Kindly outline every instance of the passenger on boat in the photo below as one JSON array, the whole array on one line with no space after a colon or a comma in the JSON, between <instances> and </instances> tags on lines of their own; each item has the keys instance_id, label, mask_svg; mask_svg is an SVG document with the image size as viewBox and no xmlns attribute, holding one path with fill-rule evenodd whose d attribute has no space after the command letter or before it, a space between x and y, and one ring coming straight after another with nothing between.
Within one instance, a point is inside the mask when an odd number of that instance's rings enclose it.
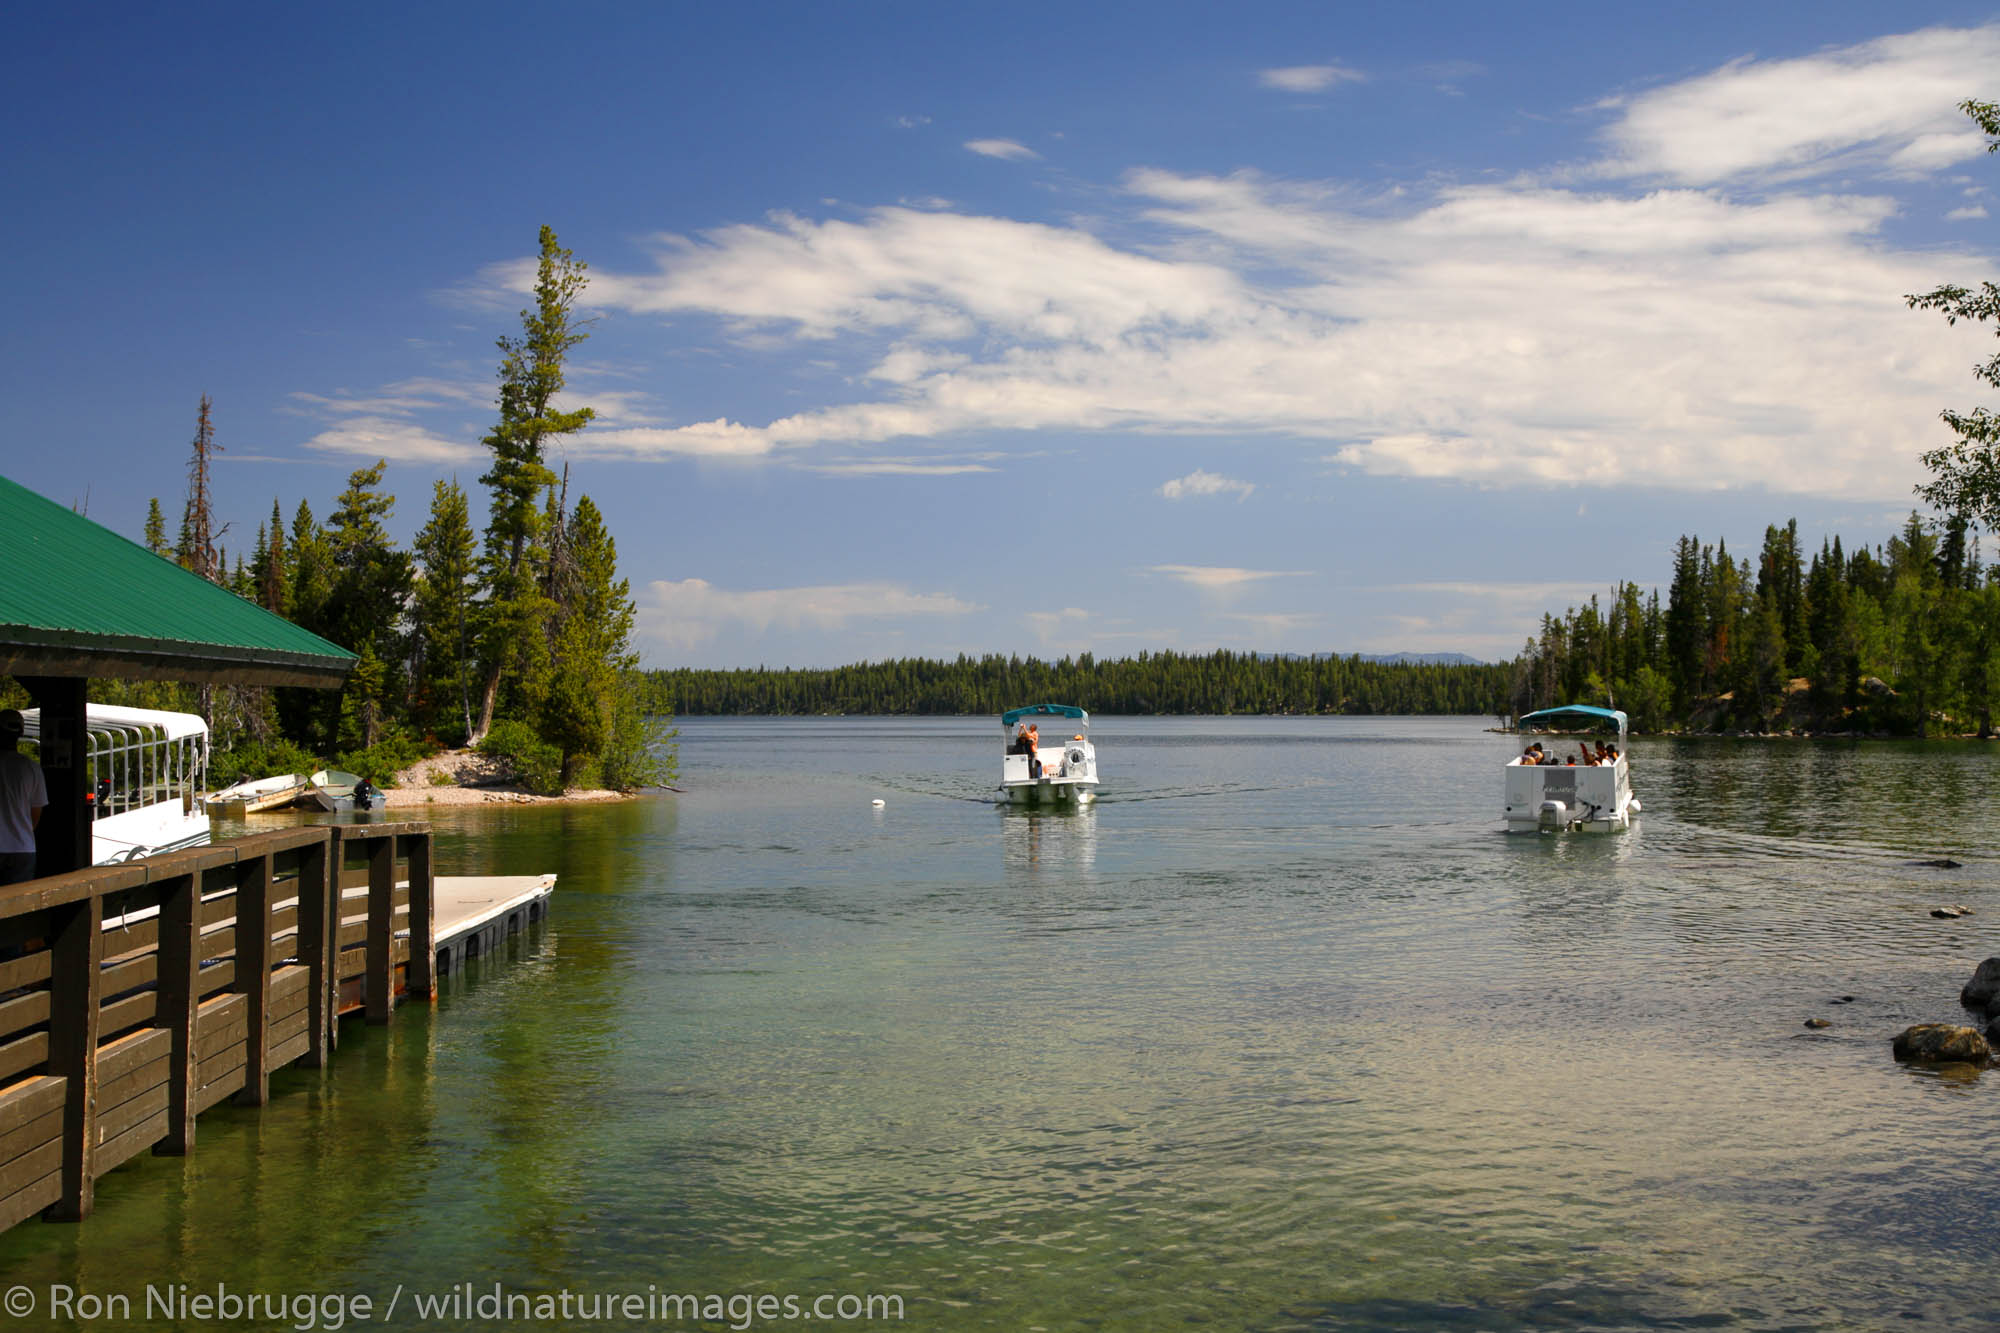
<instances>
[{"instance_id":1,"label":"passenger on boat","mask_svg":"<svg viewBox=\"0 0 2000 1333\"><path fill-rule=\"evenodd\" d=\"M1040 746L1038 724L1030 723L1028 727L1029 759L1030 778L1039 780L1042 775L1042 764L1039 758L1039 750Z\"/></svg>"},{"instance_id":2,"label":"passenger on boat","mask_svg":"<svg viewBox=\"0 0 2000 1333\"><path fill-rule=\"evenodd\" d=\"M1008 754L1032 754L1032 745L1029 738L1029 724L1022 723L1017 725L1017 731L1014 738L1009 747Z\"/></svg>"},{"instance_id":3,"label":"passenger on boat","mask_svg":"<svg viewBox=\"0 0 2000 1333\"><path fill-rule=\"evenodd\" d=\"M1522 752L1520 763L1524 766L1538 765L1541 761L1542 749L1540 742L1533 742Z\"/></svg>"}]
</instances>

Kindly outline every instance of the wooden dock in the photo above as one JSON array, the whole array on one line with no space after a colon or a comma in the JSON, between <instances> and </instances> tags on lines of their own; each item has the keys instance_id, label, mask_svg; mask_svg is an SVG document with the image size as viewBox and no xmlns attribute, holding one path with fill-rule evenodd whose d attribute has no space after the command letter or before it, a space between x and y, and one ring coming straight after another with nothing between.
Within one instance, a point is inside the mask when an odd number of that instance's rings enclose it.
<instances>
[{"instance_id":1,"label":"wooden dock","mask_svg":"<svg viewBox=\"0 0 2000 1333\"><path fill-rule=\"evenodd\" d=\"M416 822L305 826L113 866L100 866L0 889L0 1230L40 1212L51 1220L78 1220L91 1212L95 1179L143 1151L176 1156L194 1151L198 1114L225 1099L262 1106L271 1071L289 1064L322 1068L337 1045L342 1014L386 1024L399 1002L433 997L436 976L494 948L505 935L545 916L555 876L437 880L431 872L431 828Z\"/></svg>"}]
</instances>

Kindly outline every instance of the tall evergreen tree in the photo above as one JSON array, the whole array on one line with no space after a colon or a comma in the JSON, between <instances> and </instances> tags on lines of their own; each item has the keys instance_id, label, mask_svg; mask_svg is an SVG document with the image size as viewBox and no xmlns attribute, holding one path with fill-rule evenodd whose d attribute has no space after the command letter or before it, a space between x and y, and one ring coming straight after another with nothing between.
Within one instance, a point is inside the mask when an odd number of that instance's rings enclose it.
<instances>
[{"instance_id":1,"label":"tall evergreen tree","mask_svg":"<svg viewBox=\"0 0 2000 1333\"><path fill-rule=\"evenodd\" d=\"M413 713L418 726L427 732L443 729L448 718L462 738L473 734L472 694L477 663L474 653L475 544L466 495L455 481L437 481L429 519L416 538L415 553L419 566L413 595Z\"/></svg>"},{"instance_id":2,"label":"tall evergreen tree","mask_svg":"<svg viewBox=\"0 0 2000 1333\"><path fill-rule=\"evenodd\" d=\"M492 491L485 555L487 596L482 639L485 676L475 734L481 737L490 728L504 675L512 667L526 677L534 668L521 662L521 654L547 642L546 618L550 606L530 557L544 527L540 502L555 479L545 460L550 442L581 429L595 417L590 407L558 412L554 401L564 387L566 355L587 337L573 311L586 282L586 266L559 245L553 228L541 227L535 309L522 311L523 335L499 338L499 421L484 441L494 457L490 470L480 478Z\"/></svg>"}]
</instances>

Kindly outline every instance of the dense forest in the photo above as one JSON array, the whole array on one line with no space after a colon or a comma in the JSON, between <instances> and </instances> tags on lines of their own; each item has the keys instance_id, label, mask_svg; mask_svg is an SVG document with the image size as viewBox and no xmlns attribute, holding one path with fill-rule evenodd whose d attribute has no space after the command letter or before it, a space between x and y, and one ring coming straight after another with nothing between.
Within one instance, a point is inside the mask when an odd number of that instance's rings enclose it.
<instances>
[{"instance_id":1,"label":"dense forest","mask_svg":"<svg viewBox=\"0 0 2000 1333\"><path fill-rule=\"evenodd\" d=\"M217 445L210 400L202 398L178 537L171 543L157 498L146 520L144 542L151 550L357 654L360 659L341 691L95 681L92 700L200 712L212 725L214 782L316 768L324 761L379 781L439 747L475 743L505 759L537 791L602 786L626 790L670 778L674 762L663 717L645 712L632 635L635 608L616 566L616 545L595 503L546 465L548 447L593 419L590 408L557 411L565 354L586 336L571 319L585 270L544 226L534 309L522 311L523 333L499 338L498 421L486 437L488 525L475 532L467 493L454 480L435 483L426 523L408 551L398 549L387 529L397 498L383 489L387 462L355 470L322 522L303 498L287 518L281 500L232 563L213 510L208 477Z\"/></svg>"},{"instance_id":2,"label":"dense forest","mask_svg":"<svg viewBox=\"0 0 2000 1333\"><path fill-rule=\"evenodd\" d=\"M1976 539L1962 518L1930 527L1914 512L1902 531L1878 547L1847 550L1836 536L1806 559L1795 522L1769 527L1755 561L1689 535L1678 540L1667 598L1627 582L1559 616L1550 614L1516 660L1495 666L1369 662L1358 657L1162 652L1104 661L1085 654L1053 661L996 655L951 660L903 659L825 669L661 670L645 674L648 706L691 714L986 714L1031 702L1059 701L1110 714L1518 714L1561 703L1594 703L1625 709L1637 731L1822 731L1904 735L1989 734L2000 689L2000 571L1983 568Z\"/></svg>"},{"instance_id":3,"label":"dense forest","mask_svg":"<svg viewBox=\"0 0 2000 1333\"><path fill-rule=\"evenodd\" d=\"M1992 734L1993 711L2000 694L2000 569L1982 568L1977 541L1962 517L1931 527L1913 512L1902 531L1877 548L1845 549L1837 536L1806 560L1800 550L1796 521L1768 528L1755 560L1732 557L1725 541L1712 547L1691 536L1678 540L1667 602L1621 582L1609 597L1545 619L1514 666L1507 707L1515 713L1566 701L1608 704L1628 711L1637 730L1803 730L1908 735Z\"/></svg>"},{"instance_id":4,"label":"dense forest","mask_svg":"<svg viewBox=\"0 0 2000 1333\"><path fill-rule=\"evenodd\" d=\"M1136 657L1100 661L1087 654L1053 661L995 655L951 660L903 659L825 669L672 670L648 673L650 701L685 714L986 714L1041 701L1070 703L1097 712L1132 714L1345 714L1490 713L1503 709L1515 674L1510 666L1382 663L1351 657L1286 657L1219 651L1207 654L1143 653Z\"/></svg>"}]
</instances>

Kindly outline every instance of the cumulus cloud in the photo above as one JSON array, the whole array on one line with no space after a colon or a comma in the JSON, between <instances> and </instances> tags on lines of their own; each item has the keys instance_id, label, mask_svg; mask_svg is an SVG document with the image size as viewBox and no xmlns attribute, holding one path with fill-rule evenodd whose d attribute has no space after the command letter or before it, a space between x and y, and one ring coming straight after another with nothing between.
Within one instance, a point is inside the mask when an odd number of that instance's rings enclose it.
<instances>
[{"instance_id":1,"label":"cumulus cloud","mask_svg":"<svg viewBox=\"0 0 2000 1333\"><path fill-rule=\"evenodd\" d=\"M1239 501L1247 498L1255 489L1255 485L1198 469L1184 477L1170 480L1159 487L1158 494L1169 500L1230 494L1236 495Z\"/></svg>"},{"instance_id":2,"label":"cumulus cloud","mask_svg":"<svg viewBox=\"0 0 2000 1333\"><path fill-rule=\"evenodd\" d=\"M1700 186L1757 174L1781 179L1865 168L1920 175L1972 157L1984 150L1984 138L1954 106L1962 91L1984 87L2000 54L2000 25L1965 30L1929 29L1790 60L1737 60L1710 74L1602 104L1621 113L1607 133L1613 152L1604 169Z\"/></svg>"},{"instance_id":3,"label":"cumulus cloud","mask_svg":"<svg viewBox=\"0 0 2000 1333\"><path fill-rule=\"evenodd\" d=\"M1320 64L1266 69L1259 72L1259 82L1264 87L1298 93L1319 92L1345 82L1356 82L1364 80L1365 76L1359 72L1336 64Z\"/></svg>"},{"instance_id":4,"label":"cumulus cloud","mask_svg":"<svg viewBox=\"0 0 2000 1333\"><path fill-rule=\"evenodd\" d=\"M658 236L651 271L592 273L593 304L642 316L712 318L722 336L768 349L792 345L838 372L801 385L798 406L775 419L608 423L573 446L616 456L807 460L809 450L902 442L874 471L922 467L921 452L1016 433L1296 438L1346 469L1493 484L1578 482L1701 489L1760 486L1852 497L1908 493L1920 451L1937 443L1936 409L1964 392L1968 332L1906 308L1900 299L1982 259L1897 248L1884 234L1899 205L1888 193L1811 188L1805 178L1838 162L1894 173L1945 160L1957 113L1937 90L1965 85L1965 51L1995 53L1995 29L1918 33L1793 61L1740 61L1713 73L1610 103L1612 154L1589 188L1530 180L1367 193L1339 185L1135 169L1096 223L1052 223L893 206L822 220L784 213L691 236ZM1822 75L1847 91L1842 112L1802 118L1788 101ZM1160 489L1169 498L1245 492L1220 473L1199 472ZM868 454L816 465L866 471Z\"/></svg>"},{"instance_id":5,"label":"cumulus cloud","mask_svg":"<svg viewBox=\"0 0 2000 1333\"><path fill-rule=\"evenodd\" d=\"M1970 205L1949 210L1944 216L1947 221L1983 220L1988 217L1988 210L1982 205Z\"/></svg>"},{"instance_id":6,"label":"cumulus cloud","mask_svg":"<svg viewBox=\"0 0 2000 1333\"><path fill-rule=\"evenodd\" d=\"M398 462L458 464L485 460L487 451L476 443L444 438L406 420L372 416L355 416L305 441L307 450Z\"/></svg>"},{"instance_id":7,"label":"cumulus cloud","mask_svg":"<svg viewBox=\"0 0 2000 1333\"><path fill-rule=\"evenodd\" d=\"M1007 160L1038 160L1041 156L1033 150L1014 140L1002 138L969 140L962 146L977 154Z\"/></svg>"},{"instance_id":8,"label":"cumulus cloud","mask_svg":"<svg viewBox=\"0 0 2000 1333\"><path fill-rule=\"evenodd\" d=\"M773 628L835 630L864 622L961 615L985 608L947 594L915 592L903 586L883 582L770 589L731 590L717 587L699 577L676 581L655 581L647 585L638 601L640 634L671 651L683 652L709 640L725 629L741 629L760 634Z\"/></svg>"}]
</instances>

